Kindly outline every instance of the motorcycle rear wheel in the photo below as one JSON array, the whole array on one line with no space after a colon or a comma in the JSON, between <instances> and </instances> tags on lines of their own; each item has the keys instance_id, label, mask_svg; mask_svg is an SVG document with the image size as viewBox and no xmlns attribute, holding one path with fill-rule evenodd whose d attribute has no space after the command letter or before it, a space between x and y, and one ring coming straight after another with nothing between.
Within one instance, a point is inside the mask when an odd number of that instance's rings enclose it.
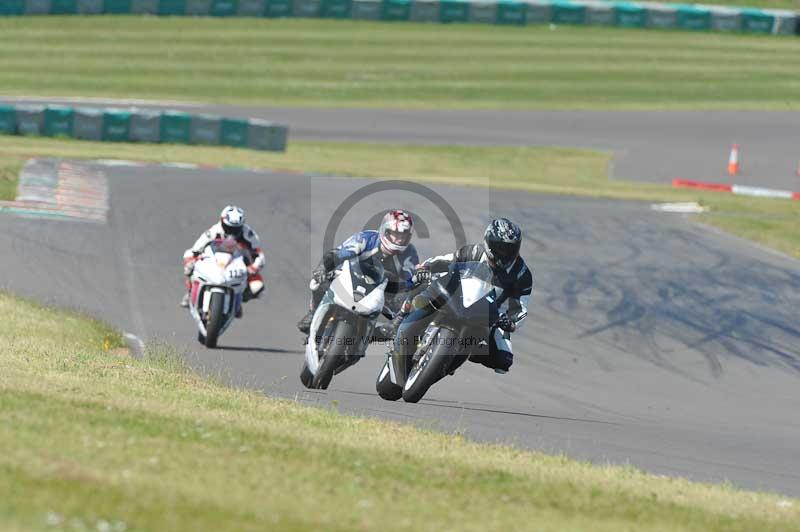
<instances>
[{"instance_id":1,"label":"motorcycle rear wheel","mask_svg":"<svg viewBox=\"0 0 800 532\"><path fill-rule=\"evenodd\" d=\"M396 384L391 381L390 374L386 365L385 365L378 377L376 381L376 390L378 394L382 399L390 401L397 401L403 396L403 388L399 385ZM387 364L391 364L390 360Z\"/></svg>"}]
</instances>

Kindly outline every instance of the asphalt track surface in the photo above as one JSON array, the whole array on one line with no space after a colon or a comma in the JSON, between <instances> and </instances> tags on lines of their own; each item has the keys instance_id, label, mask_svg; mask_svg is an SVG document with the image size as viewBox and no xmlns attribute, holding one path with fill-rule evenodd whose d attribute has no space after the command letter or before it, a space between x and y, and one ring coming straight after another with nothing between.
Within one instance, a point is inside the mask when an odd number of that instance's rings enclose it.
<instances>
[{"instance_id":1,"label":"asphalt track surface","mask_svg":"<svg viewBox=\"0 0 800 532\"><path fill-rule=\"evenodd\" d=\"M668 183L677 178L701 180L800 191L800 178L797 173L800 156L800 112L722 111L538 111L333 109L277 108L209 105L178 105L171 102L164 107L236 117L257 117L288 124L290 128L290 139L381 142L423 144L510 145L575 147L612 151L614 155L610 176L616 179ZM0 98L15 103L53 103L114 104L114 100L38 99ZM740 145L741 174L732 178L727 175L727 164L730 148L735 142ZM139 107L159 107L140 103Z\"/></svg>"},{"instance_id":2,"label":"asphalt track surface","mask_svg":"<svg viewBox=\"0 0 800 532\"><path fill-rule=\"evenodd\" d=\"M478 239L488 218L500 212L520 222L526 230L522 254L535 268L536 285L528 323L513 338L516 357L511 373L502 376L470 363L434 387L419 405L384 402L374 394L374 380L384 359L378 345L356 366L336 377L328 391L306 391L299 383L302 337L293 326L306 309L308 274L321 253L323 228L342 199L372 181L237 171L154 168L108 168L111 208L108 225L0 216L0 286L22 295L89 312L152 343L163 341L180 347L199 371L220 376L231 384L346 412L408 422L445 431L458 431L480 441L500 441L602 463L630 464L658 473L800 495L800 322L800 263L729 236L706 230L682 217L653 212L647 204L531 195L525 193L433 186L457 210L468 239ZM243 205L267 248L267 292L263 299L246 304L245 315L220 339L221 349L209 351L195 343L195 328L188 314L177 306L181 294L180 255L223 205L231 202ZM361 201L343 220L335 238L340 241L381 210L398 205L412 209L430 236L416 239L422 256L454 248L451 226L434 204L416 194L381 192Z\"/></svg>"}]
</instances>

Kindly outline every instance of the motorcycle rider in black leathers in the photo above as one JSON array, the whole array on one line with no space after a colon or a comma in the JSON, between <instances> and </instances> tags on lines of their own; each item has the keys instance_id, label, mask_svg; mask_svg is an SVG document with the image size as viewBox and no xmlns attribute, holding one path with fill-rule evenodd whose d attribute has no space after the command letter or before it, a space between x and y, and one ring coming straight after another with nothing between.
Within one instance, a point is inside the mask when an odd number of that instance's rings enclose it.
<instances>
[{"instance_id":1,"label":"motorcycle rider in black leathers","mask_svg":"<svg viewBox=\"0 0 800 532\"><path fill-rule=\"evenodd\" d=\"M500 319L489 343L488 355L472 355L470 359L502 374L508 371L513 362L513 355L510 334L516 330L527 315L527 308L533 285L533 276L519 253L522 238L520 227L505 218L499 218L492 221L486 229L482 243L464 246L453 253L431 258L421 264L415 275L415 282L422 283L429 281L432 274L446 272L452 262L484 262L492 269L498 307L501 311ZM424 331L436 311L424 291L414 299L414 311L410 300L406 300L398 317L399 325L396 336L394 349L404 356L413 356L416 349L415 339Z\"/></svg>"}]
</instances>

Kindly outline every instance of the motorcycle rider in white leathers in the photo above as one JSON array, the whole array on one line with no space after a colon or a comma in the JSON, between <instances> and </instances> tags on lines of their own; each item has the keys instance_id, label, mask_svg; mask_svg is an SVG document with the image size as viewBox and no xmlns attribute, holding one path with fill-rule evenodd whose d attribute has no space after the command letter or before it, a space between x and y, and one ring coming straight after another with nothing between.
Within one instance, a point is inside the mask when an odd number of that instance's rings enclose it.
<instances>
[{"instance_id":1,"label":"motorcycle rider in white leathers","mask_svg":"<svg viewBox=\"0 0 800 532\"><path fill-rule=\"evenodd\" d=\"M245 221L244 211L240 207L228 205L220 213L220 221L201 234L192 247L184 253L183 260L187 291L181 301L181 307L189 307L189 291L191 287L190 279L196 262L208 244L218 239L233 238L249 254L245 256L248 273L248 286L243 296L244 301L258 297L264 288L264 281L261 272L265 264L265 259L260 240L257 234ZM241 312L236 316L241 318Z\"/></svg>"}]
</instances>

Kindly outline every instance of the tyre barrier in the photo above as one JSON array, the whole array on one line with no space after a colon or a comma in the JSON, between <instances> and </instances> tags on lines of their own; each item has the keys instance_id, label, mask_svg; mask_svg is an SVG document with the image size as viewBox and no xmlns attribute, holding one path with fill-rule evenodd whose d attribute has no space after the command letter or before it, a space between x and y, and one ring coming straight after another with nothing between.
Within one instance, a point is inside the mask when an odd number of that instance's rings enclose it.
<instances>
[{"instance_id":1,"label":"tyre barrier","mask_svg":"<svg viewBox=\"0 0 800 532\"><path fill-rule=\"evenodd\" d=\"M145 14L167 16L258 17L291 17L453 23L479 23L515 25L541 24L598 25L623 27L754 33L785 35L800 35L799 14L793 11L693 4L670 4L598 0L0 0L0 16L49 15Z\"/></svg>"},{"instance_id":2,"label":"tyre barrier","mask_svg":"<svg viewBox=\"0 0 800 532\"><path fill-rule=\"evenodd\" d=\"M238 147L272 151L286 151L288 137L288 126L263 120L227 118L204 114L195 115L173 110L159 111L140 109L99 108L34 105L9 105L0 103L0 134L13 135L59 137L94 141L164 143Z\"/></svg>"}]
</instances>

